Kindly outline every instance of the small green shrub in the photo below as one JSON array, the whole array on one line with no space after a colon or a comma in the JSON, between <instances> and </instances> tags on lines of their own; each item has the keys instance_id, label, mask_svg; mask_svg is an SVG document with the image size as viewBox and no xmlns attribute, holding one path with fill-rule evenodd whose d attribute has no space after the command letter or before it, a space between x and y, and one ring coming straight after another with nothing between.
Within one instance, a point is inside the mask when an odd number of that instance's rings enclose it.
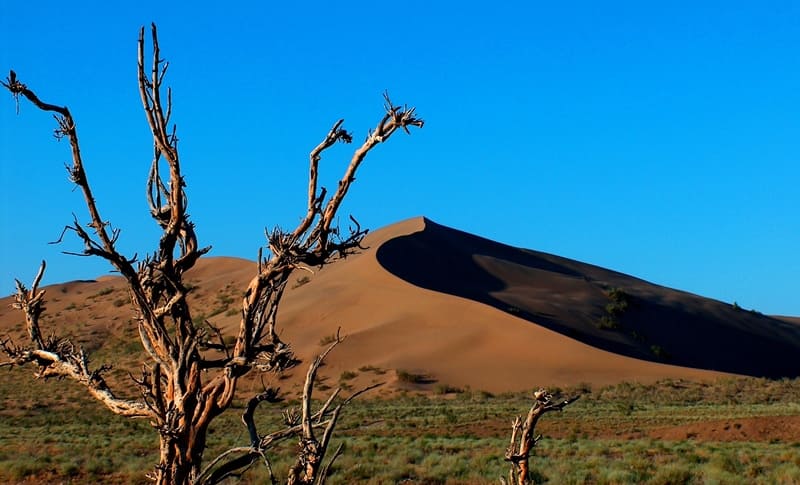
<instances>
[{"instance_id":1,"label":"small green shrub","mask_svg":"<svg viewBox=\"0 0 800 485\"><path fill-rule=\"evenodd\" d=\"M115 291L114 288L108 287L101 290L97 293L89 297L90 298L96 298L98 297L107 295Z\"/></svg>"},{"instance_id":2,"label":"small green shrub","mask_svg":"<svg viewBox=\"0 0 800 485\"><path fill-rule=\"evenodd\" d=\"M601 329L606 330L614 330L619 329L620 325L618 321L614 316L610 315L603 315L600 319L597 326Z\"/></svg>"},{"instance_id":3,"label":"small green shrub","mask_svg":"<svg viewBox=\"0 0 800 485\"><path fill-rule=\"evenodd\" d=\"M361 372L372 372L378 375L382 375L386 373L386 370L380 368L372 365L365 365L367 366L363 366L358 369Z\"/></svg>"},{"instance_id":4,"label":"small green shrub","mask_svg":"<svg viewBox=\"0 0 800 485\"><path fill-rule=\"evenodd\" d=\"M663 467L659 467L655 474L648 483L655 485L687 485L692 482L693 476L691 470L684 466L678 465L667 465Z\"/></svg>"},{"instance_id":5,"label":"small green shrub","mask_svg":"<svg viewBox=\"0 0 800 485\"><path fill-rule=\"evenodd\" d=\"M434 390L436 394L444 395L447 394L461 394L465 392L464 389L446 384L438 384Z\"/></svg>"},{"instance_id":6,"label":"small green shrub","mask_svg":"<svg viewBox=\"0 0 800 485\"><path fill-rule=\"evenodd\" d=\"M605 306L606 312L611 315L620 315L628 309L629 305L629 296L622 290L616 287L608 289L607 295L611 302Z\"/></svg>"},{"instance_id":7,"label":"small green shrub","mask_svg":"<svg viewBox=\"0 0 800 485\"><path fill-rule=\"evenodd\" d=\"M356 372L350 371L343 371L340 375L340 381L345 381L350 380L354 378L358 375Z\"/></svg>"},{"instance_id":8,"label":"small green shrub","mask_svg":"<svg viewBox=\"0 0 800 485\"><path fill-rule=\"evenodd\" d=\"M598 328L605 330L618 330L621 326L618 318L629 308L629 296L623 290L613 287L606 291L606 295L611 301L604 306L605 315L602 316L597 324Z\"/></svg>"},{"instance_id":9,"label":"small green shrub","mask_svg":"<svg viewBox=\"0 0 800 485\"><path fill-rule=\"evenodd\" d=\"M435 381L428 375L409 372L398 368L395 372L398 379L401 382L417 384L429 384Z\"/></svg>"}]
</instances>

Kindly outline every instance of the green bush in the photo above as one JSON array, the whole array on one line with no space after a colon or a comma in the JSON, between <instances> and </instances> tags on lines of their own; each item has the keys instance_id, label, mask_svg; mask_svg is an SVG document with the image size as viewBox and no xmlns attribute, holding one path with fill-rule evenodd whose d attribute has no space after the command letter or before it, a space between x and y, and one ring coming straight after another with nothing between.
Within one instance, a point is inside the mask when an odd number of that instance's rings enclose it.
<instances>
[{"instance_id":1,"label":"green bush","mask_svg":"<svg viewBox=\"0 0 800 485\"><path fill-rule=\"evenodd\" d=\"M614 330L619 329L620 325L617 319L612 315L603 315L600 319L598 323L598 328L605 330Z\"/></svg>"},{"instance_id":2,"label":"green bush","mask_svg":"<svg viewBox=\"0 0 800 485\"><path fill-rule=\"evenodd\" d=\"M344 381L353 379L353 378L357 377L358 373L351 371L343 371L340 376L340 381Z\"/></svg>"},{"instance_id":3,"label":"green bush","mask_svg":"<svg viewBox=\"0 0 800 485\"><path fill-rule=\"evenodd\" d=\"M419 374L406 371L401 369L396 369L396 375L399 381L401 382L419 384L428 384L434 382L430 375L423 374Z\"/></svg>"}]
</instances>

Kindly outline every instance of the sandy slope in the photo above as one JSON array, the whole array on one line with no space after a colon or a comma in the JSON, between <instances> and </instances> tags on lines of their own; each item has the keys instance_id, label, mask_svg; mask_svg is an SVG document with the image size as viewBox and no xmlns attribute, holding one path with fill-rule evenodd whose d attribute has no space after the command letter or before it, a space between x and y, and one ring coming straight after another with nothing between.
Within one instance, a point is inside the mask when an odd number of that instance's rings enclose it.
<instances>
[{"instance_id":1,"label":"sandy slope","mask_svg":"<svg viewBox=\"0 0 800 485\"><path fill-rule=\"evenodd\" d=\"M718 377L721 371L758 375L800 375L796 358L787 363L785 356L800 349L800 326L737 310L728 305L651 284L628 276L549 255L512 248L441 226L420 217L377 230L366 239L366 250L315 273L297 273L290 284L280 314L279 330L304 361L323 350L319 340L341 328L347 339L330 357L324 372L332 386L344 370L359 374L349 384L358 385L378 380L390 381L388 389L419 387L396 381L395 368L431 376L431 383L422 387L432 389L442 384L497 392L546 385L565 385L588 382L596 385L626 380L651 381L667 377L699 379ZM130 334L131 313L121 279L103 278L97 282L56 285L48 289L50 319L65 323L88 347L96 349L121 336ZM206 258L187 276L194 289L195 311L231 333L239 321L236 306L242 290L255 271L253 262L232 258ZM605 292L609 286L623 288L631 300L630 308L620 318L623 328L611 331L598 329L596 323L609 299ZM0 302L0 333L20 334L19 316L8 308L9 299ZM281 384L285 389L297 386L305 370L300 368ZM654 344L661 346L671 355L666 362L658 362L651 350ZM365 365L390 370L384 374L357 370Z\"/></svg>"},{"instance_id":2,"label":"sandy slope","mask_svg":"<svg viewBox=\"0 0 800 485\"><path fill-rule=\"evenodd\" d=\"M314 352L316 339L340 325L349 338L336 352L331 364L342 369L353 369L365 365L427 373L441 383L495 391L522 389L551 384L563 385L584 382L599 384L629 380L650 381L666 377L709 378L719 374L635 359L596 348L489 305L467 298L422 288L399 278L384 268L376 258L384 242L423 230L428 222L418 217L375 232L367 241L368 251L330 267L306 284L287 295L282 315L286 333L301 355ZM417 267L413 260L420 255L409 249L401 259L412 272L438 271L442 268ZM459 284L469 286L469 279L459 279ZM459 269L445 264L447 271Z\"/></svg>"},{"instance_id":3,"label":"sandy slope","mask_svg":"<svg viewBox=\"0 0 800 485\"><path fill-rule=\"evenodd\" d=\"M623 274L549 254L510 247L424 220L424 230L386 241L378 250L377 257L384 268L413 284L440 292L472 299L602 349L636 358L668 362L679 365L748 375L772 377L800 375L800 364L795 357L800 349L800 327L795 323L736 308L728 304L660 286ZM612 330L599 328L598 322L606 315L612 287L624 292L627 307L616 318L620 327Z\"/></svg>"}]
</instances>

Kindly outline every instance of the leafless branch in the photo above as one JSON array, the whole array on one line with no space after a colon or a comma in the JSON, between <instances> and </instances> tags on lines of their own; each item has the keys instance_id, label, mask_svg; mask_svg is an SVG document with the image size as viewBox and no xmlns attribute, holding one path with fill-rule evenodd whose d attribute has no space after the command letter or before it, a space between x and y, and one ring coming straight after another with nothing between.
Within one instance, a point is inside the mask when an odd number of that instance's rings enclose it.
<instances>
[{"instance_id":1,"label":"leafless branch","mask_svg":"<svg viewBox=\"0 0 800 485\"><path fill-rule=\"evenodd\" d=\"M210 422L231 405L239 378L255 369L279 372L297 364L290 345L280 340L276 328L279 306L292 271L324 266L359 249L367 232L351 215L349 232L340 232L336 215L367 154L399 129L424 126L413 107L395 105L385 93L384 114L362 144L356 148L334 191L320 187L320 164L326 151L338 142L351 143L353 138L339 119L309 155L308 199L304 217L293 231L276 228L267 234L268 255L264 258L259 248L258 269L243 295L240 321L232 348L227 345L221 331L209 324L215 343L206 329L195 323L187 297L189 291L182 277L211 247L201 247L187 211L189 200L180 160L171 89L164 86L170 64L162 58L155 24L150 27L151 56L145 56L145 27L140 28L137 49L137 74L140 99L154 145L145 192L150 214L161 232L157 247L142 258L126 258L116 248L121 232L100 216L83 162L75 121L68 108L44 102L11 71L2 85L17 99L25 98L39 109L54 114L56 137L69 139L73 159L67 167L69 179L81 190L89 215L88 223L81 223L75 215L61 234L74 233L83 244L82 256L98 256L108 261L127 281L140 341L150 362L142 367L141 376L132 378L142 394L139 402L116 399L102 376L106 366L91 370L84 352L63 338L43 338L39 325L44 292L38 289L44 263L30 292L18 281L16 306L25 312L30 346L17 346L6 338L0 344L9 359L0 365L37 364L40 377L69 377L82 383L97 398L118 414L150 418L160 437L160 461L153 475L158 484L184 483L241 472L239 464L263 458L269 468L264 450L276 440L301 434L305 448L300 455L309 468L298 470L297 477L320 476L330 465L319 468L342 406L359 393L335 405L338 389L318 411L312 413L310 401L316 369L331 347L310 366L302 410L283 430L261 437L248 425L252 450L234 466L213 462L214 467L200 467ZM208 359L203 350L224 351L224 357ZM325 429L318 442L313 430Z\"/></svg>"},{"instance_id":2,"label":"leafless branch","mask_svg":"<svg viewBox=\"0 0 800 485\"><path fill-rule=\"evenodd\" d=\"M509 473L509 483L520 485L526 485L530 484L529 471L529 460L531 451L542 436L535 436L535 427L541 416L548 412L561 410L568 405L577 400L581 396L577 396L559 401L554 401L554 396L543 388L534 393L534 402L524 422L518 415L512 423L512 430L510 443L505 453L504 459L512 464Z\"/></svg>"}]
</instances>

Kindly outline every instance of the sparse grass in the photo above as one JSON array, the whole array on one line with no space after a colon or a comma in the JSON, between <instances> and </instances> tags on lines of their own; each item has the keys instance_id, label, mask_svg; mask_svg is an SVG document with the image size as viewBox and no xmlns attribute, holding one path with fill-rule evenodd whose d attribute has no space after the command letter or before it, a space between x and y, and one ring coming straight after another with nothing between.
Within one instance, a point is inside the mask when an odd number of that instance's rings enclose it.
<instances>
[{"instance_id":1,"label":"sparse grass","mask_svg":"<svg viewBox=\"0 0 800 485\"><path fill-rule=\"evenodd\" d=\"M229 307L235 300L233 296L224 293L220 293L216 295L216 304L215 308L210 311L207 317L212 317L220 314L225 312L227 316L227 314ZM232 309L237 312L239 310Z\"/></svg>"},{"instance_id":2,"label":"sparse grass","mask_svg":"<svg viewBox=\"0 0 800 485\"><path fill-rule=\"evenodd\" d=\"M382 375L386 373L386 370L372 365L365 365L367 366L363 366L358 369L361 372L371 372L378 375Z\"/></svg>"},{"instance_id":3,"label":"sparse grass","mask_svg":"<svg viewBox=\"0 0 800 485\"><path fill-rule=\"evenodd\" d=\"M121 307L128 303L128 300L123 298L118 298L113 301L113 305L116 307Z\"/></svg>"},{"instance_id":4,"label":"sparse grass","mask_svg":"<svg viewBox=\"0 0 800 485\"><path fill-rule=\"evenodd\" d=\"M303 286L311 281L310 277L306 275L303 276L298 278L297 277L295 284L291 287L294 289L298 288L302 286Z\"/></svg>"},{"instance_id":5,"label":"sparse grass","mask_svg":"<svg viewBox=\"0 0 800 485\"><path fill-rule=\"evenodd\" d=\"M446 384L440 384L435 387L434 392L439 395L452 394L460 394L466 391L462 388L457 387Z\"/></svg>"},{"instance_id":6,"label":"sparse grass","mask_svg":"<svg viewBox=\"0 0 800 485\"><path fill-rule=\"evenodd\" d=\"M92 295L87 298L93 299L113 293L115 291L114 288L108 287L106 287L101 290L95 294Z\"/></svg>"},{"instance_id":7,"label":"sparse grass","mask_svg":"<svg viewBox=\"0 0 800 485\"><path fill-rule=\"evenodd\" d=\"M429 375L420 373L415 373L411 372L401 369L397 369L396 374L398 381L405 383L420 384L430 384L436 381Z\"/></svg>"},{"instance_id":8,"label":"sparse grass","mask_svg":"<svg viewBox=\"0 0 800 485\"><path fill-rule=\"evenodd\" d=\"M344 381L351 380L358 376L358 372L348 371L343 371L340 375L340 381Z\"/></svg>"},{"instance_id":9,"label":"sparse grass","mask_svg":"<svg viewBox=\"0 0 800 485\"><path fill-rule=\"evenodd\" d=\"M324 336L318 341L319 346L326 346L336 342L337 338L337 334L332 334Z\"/></svg>"},{"instance_id":10,"label":"sparse grass","mask_svg":"<svg viewBox=\"0 0 800 485\"><path fill-rule=\"evenodd\" d=\"M659 428L711 420L800 414L800 380L769 380L750 378L730 378L707 384L674 379L651 385L624 383L593 390L588 384L561 390L562 395L588 393L561 413L547 414L536 429L544 436L530 462L537 482L552 484L580 483L659 484L704 483L761 484L800 483L800 442L738 442L668 441L629 436ZM402 396L389 399L357 399L344 409L331 446L347 445L334 467L331 484L370 483L491 484L508 471L502 455L508 443L510 419L528 410L531 392L498 395L466 390L458 395L443 397ZM0 483L145 483L144 475L157 461L157 436L147 422L116 417L92 400L76 385L68 381L35 381L27 369L13 369L0 376ZM247 434L240 420L242 401L212 424L207 459L232 446L246 446ZM281 411L298 403L291 401L282 404L260 407L256 414L261 433L282 428ZM297 441L290 438L268 454L274 470L280 474L290 467ZM256 467L238 482L243 484L268 483L267 471Z\"/></svg>"}]
</instances>

